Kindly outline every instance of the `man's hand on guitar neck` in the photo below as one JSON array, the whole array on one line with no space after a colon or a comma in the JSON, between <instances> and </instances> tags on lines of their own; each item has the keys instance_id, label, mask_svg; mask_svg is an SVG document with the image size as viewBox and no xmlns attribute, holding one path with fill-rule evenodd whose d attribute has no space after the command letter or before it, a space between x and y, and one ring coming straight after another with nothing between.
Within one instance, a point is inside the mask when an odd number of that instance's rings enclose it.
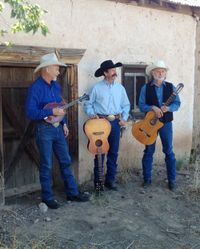
<instances>
[{"instance_id":1,"label":"man's hand on guitar neck","mask_svg":"<svg viewBox=\"0 0 200 249\"><path fill-rule=\"evenodd\" d=\"M161 109L158 107L157 106L153 106L152 109L154 112L157 118L161 118L163 116L163 112L162 109ZM161 108L162 108L162 107L161 106Z\"/></svg>"},{"instance_id":2,"label":"man's hand on guitar neck","mask_svg":"<svg viewBox=\"0 0 200 249\"><path fill-rule=\"evenodd\" d=\"M161 108L162 112L165 113L169 111L169 107L165 105L164 104Z\"/></svg>"},{"instance_id":3,"label":"man's hand on guitar neck","mask_svg":"<svg viewBox=\"0 0 200 249\"><path fill-rule=\"evenodd\" d=\"M62 109L57 107L55 108L53 108L53 115L56 116L61 116L65 115L66 112Z\"/></svg>"}]
</instances>

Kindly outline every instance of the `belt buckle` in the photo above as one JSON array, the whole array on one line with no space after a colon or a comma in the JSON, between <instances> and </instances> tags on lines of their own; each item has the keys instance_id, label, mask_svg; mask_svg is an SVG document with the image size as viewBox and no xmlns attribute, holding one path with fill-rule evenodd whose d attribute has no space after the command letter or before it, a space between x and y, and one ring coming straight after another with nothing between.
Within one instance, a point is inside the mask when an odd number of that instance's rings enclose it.
<instances>
[{"instance_id":1,"label":"belt buckle","mask_svg":"<svg viewBox=\"0 0 200 249\"><path fill-rule=\"evenodd\" d=\"M110 122L111 121L115 120L115 115L111 115L113 114L109 115L108 114L107 118Z\"/></svg>"}]
</instances>

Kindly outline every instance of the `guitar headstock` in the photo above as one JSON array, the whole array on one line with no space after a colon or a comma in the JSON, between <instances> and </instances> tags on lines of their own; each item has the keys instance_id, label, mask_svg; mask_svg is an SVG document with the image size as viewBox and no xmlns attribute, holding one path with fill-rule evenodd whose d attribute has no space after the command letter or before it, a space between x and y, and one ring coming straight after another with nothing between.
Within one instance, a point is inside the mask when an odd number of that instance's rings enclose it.
<instances>
[{"instance_id":1,"label":"guitar headstock","mask_svg":"<svg viewBox=\"0 0 200 249\"><path fill-rule=\"evenodd\" d=\"M184 85L183 83L179 83L176 87L175 94L176 92L176 95L183 89Z\"/></svg>"},{"instance_id":2,"label":"guitar headstock","mask_svg":"<svg viewBox=\"0 0 200 249\"><path fill-rule=\"evenodd\" d=\"M89 100L89 95L85 93L80 97L77 99L81 102L85 100L87 100L85 101Z\"/></svg>"}]
</instances>

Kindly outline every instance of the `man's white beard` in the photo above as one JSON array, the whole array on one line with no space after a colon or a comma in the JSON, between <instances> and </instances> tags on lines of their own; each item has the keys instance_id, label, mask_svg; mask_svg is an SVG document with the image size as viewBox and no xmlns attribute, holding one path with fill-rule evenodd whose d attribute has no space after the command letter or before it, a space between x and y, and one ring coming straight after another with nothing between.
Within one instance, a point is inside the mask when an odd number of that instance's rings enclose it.
<instances>
[{"instance_id":1,"label":"man's white beard","mask_svg":"<svg viewBox=\"0 0 200 249\"><path fill-rule=\"evenodd\" d=\"M167 78L165 77L155 77L154 75L154 79L158 81L163 81Z\"/></svg>"}]
</instances>

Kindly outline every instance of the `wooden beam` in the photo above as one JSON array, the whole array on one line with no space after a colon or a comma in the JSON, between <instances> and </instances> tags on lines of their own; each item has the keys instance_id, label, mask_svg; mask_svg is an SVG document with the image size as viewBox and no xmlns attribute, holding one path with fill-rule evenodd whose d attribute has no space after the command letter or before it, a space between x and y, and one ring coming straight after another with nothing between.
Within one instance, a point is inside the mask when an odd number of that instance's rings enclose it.
<instances>
[{"instance_id":1,"label":"wooden beam","mask_svg":"<svg viewBox=\"0 0 200 249\"><path fill-rule=\"evenodd\" d=\"M15 46L9 47L2 45L0 45L0 58L1 64L3 63L7 63L24 64L28 63L33 65L34 63L35 65L39 64L40 58L45 54L52 53L56 52L59 56L61 61L62 61L67 64L78 64L85 52L85 49L72 49L56 48L42 47L22 46L17 45Z\"/></svg>"},{"instance_id":2,"label":"wooden beam","mask_svg":"<svg viewBox=\"0 0 200 249\"><path fill-rule=\"evenodd\" d=\"M3 121L2 114L3 116L2 111L3 113L2 106L2 90L0 87L0 205L4 205L5 204L5 200L4 183L4 161L3 144Z\"/></svg>"},{"instance_id":3,"label":"wooden beam","mask_svg":"<svg viewBox=\"0 0 200 249\"><path fill-rule=\"evenodd\" d=\"M14 188L8 189L5 190L5 196L8 197L16 195L20 195L21 193L23 196L24 192L25 194L33 192L41 189L40 185L39 183L35 183L33 184L29 184L27 185Z\"/></svg>"},{"instance_id":4,"label":"wooden beam","mask_svg":"<svg viewBox=\"0 0 200 249\"><path fill-rule=\"evenodd\" d=\"M3 88L17 88L15 87L20 88L27 88L31 85L32 81L25 81L21 82L17 81L11 81L7 80L9 81L4 82L6 81L1 81L0 83L0 87Z\"/></svg>"}]
</instances>

